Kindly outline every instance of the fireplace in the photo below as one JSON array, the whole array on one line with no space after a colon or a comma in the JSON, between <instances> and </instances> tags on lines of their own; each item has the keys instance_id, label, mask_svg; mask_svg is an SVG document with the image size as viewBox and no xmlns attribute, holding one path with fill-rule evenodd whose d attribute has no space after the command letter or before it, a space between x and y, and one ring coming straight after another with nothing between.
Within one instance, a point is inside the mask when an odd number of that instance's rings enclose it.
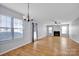
<instances>
[{"instance_id":1,"label":"fireplace","mask_svg":"<svg viewBox=\"0 0 79 59\"><path fill-rule=\"evenodd\" d=\"M60 31L54 31L54 36L60 36Z\"/></svg>"}]
</instances>

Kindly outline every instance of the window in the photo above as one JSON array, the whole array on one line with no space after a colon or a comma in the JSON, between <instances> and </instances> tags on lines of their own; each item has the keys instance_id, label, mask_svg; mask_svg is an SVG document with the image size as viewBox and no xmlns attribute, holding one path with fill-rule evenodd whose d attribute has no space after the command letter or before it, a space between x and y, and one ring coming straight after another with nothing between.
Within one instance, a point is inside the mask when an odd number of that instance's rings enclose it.
<instances>
[{"instance_id":1,"label":"window","mask_svg":"<svg viewBox=\"0 0 79 59\"><path fill-rule=\"evenodd\" d=\"M0 41L9 40L17 38L19 38L23 37L23 21L19 19L15 18L11 19L13 18L10 16L8 16L0 15Z\"/></svg>"},{"instance_id":2,"label":"window","mask_svg":"<svg viewBox=\"0 0 79 59\"><path fill-rule=\"evenodd\" d=\"M15 18L14 19L14 38L22 37L23 35L23 21L19 19Z\"/></svg>"},{"instance_id":3,"label":"window","mask_svg":"<svg viewBox=\"0 0 79 59\"><path fill-rule=\"evenodd\" d=\"M7 40L8 40L12 39L11 32L11 17L2 15L0 15L0 41Z\"/></svg>"},{"instance_id":4,"label":"window","mask_svg":"<svg viewBox=\"0 0 79 59\"><path fill-rule=\"evenodd\" d=\"M52 32L52 27L48 27L48 30L51 35Z\"/></svg>"},{"instance_id":5,"label":"window","mask_svg":"<svg viewBox=\"0 0 79 59\"><path fill-rule=\"evenodd\" d=\"M67 26L62 26L62 34L66 34L67 32Z\"/></svg>"}]
</instances>

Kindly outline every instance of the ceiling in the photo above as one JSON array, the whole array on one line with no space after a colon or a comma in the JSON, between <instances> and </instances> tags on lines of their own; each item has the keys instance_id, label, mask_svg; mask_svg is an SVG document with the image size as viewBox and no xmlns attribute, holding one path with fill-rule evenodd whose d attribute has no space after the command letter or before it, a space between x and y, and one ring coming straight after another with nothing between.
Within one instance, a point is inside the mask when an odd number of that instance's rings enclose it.
<instances>
[{"instance_id":1,"label":"ceiling","mask_svg":"<svg viewBox=\"0 0 79 59\"><path fill-rule=\"evenodd\" d=\"M56 20L62 23L69 23L79 17L79 4L77 3L72 4L74 3L30 3L30 17L35 19L36 20L37 20L43 24L51 24L52 22L52 20ZM27 16L27 4L23 3L4 3L1 5L3 5L8 8L18 12L25 15L26 14Z\"/></svg>"}]
</instances>

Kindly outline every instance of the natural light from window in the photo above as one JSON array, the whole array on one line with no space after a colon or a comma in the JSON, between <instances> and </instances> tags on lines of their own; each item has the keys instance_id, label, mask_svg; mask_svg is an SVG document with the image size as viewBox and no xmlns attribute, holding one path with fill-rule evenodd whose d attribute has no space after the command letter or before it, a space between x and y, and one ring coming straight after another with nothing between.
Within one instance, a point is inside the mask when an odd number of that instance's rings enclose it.
<instances>
[{"instance_id":1,"label":"natural light from window","mask_svg":"<svg viewBox=\"0 0 79 59\"><path fill-rule=\"evenodd\" d=\"M52 27L49 27L48 31L49 29L49 33L52 33Z\"/></svg>"},{"instance_id":2,"label":"natural light from window","mask_svg":"<svg viewBox=\"0 0 79 59\"><path fill-rule=\"evenodd\" d=\"M67 26L62 26L62 34L66 34L67 32Z\"/></svg>"},{"instance_id":3,"label":"natural light from window","mask_svg":"<svg viewBox=\"0 0 79 59\"><path fill-rule=\"evenodd\" d=\"M23 36L23 21L20 19L13 17L13 18L12 20L12 16L0 15L0 41L10 40L18 38L22 38Z\"/></svg>"}]
</instances>

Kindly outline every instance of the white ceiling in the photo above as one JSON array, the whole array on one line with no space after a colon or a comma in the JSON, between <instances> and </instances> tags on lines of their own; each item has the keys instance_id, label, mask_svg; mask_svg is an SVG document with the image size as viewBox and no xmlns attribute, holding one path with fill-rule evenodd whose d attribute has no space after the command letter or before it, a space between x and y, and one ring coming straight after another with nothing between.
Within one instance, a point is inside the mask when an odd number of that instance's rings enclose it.
<instances>
[{"instance_id":1,"label":"white ceiling","mask_svg":"<svg viewBox=\"0 0 79 59\"><path fill-rule=\"evenodd\" d=\"M41 23L48 24L52 23L51 20L57 20L64 23L70 23L70 22L78 17L79 17L79 4L75 3L77 4L73 4L69 3L71 4L65 3L66 4L62 3L64 4L59 3L61 4L57 3L30 3L30 16L35 19L40 21ZM25 15L26 14L27 16L27 4L21 3L8 3L10 4L6 3L1 4L9 8L10 9L14 10Z\"/></svg>"}]
</instances>

